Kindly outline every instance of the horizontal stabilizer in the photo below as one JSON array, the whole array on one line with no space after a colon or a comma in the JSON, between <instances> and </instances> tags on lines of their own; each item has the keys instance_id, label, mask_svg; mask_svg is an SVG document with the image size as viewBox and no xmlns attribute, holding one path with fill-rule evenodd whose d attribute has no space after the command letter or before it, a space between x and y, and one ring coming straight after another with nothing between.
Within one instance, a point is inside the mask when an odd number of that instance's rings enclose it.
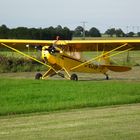
<instances>
[{"instance_id":1,"label":"horizontal stabilizer","mask_svg":"<svg viewBox=\"0 0 140 140\"><path fill-rule=\"evenodd\" d=\"M104 67L105 67L112 71L117 72L125 72L131 70L133 68L126 66L116 66L108 65L104 65Z\"/></svg>"}]
</instances>

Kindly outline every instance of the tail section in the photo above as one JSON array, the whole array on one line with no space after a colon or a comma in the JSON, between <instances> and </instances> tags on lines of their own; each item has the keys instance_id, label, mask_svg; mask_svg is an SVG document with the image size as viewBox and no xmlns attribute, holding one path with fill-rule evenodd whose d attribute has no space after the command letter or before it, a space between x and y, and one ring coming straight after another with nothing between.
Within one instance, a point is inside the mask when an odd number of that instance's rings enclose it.
<instances>
[{"instance_id":1,"label":"tail section","mask_svg":"<svg viewBox=\"0 0 140 140\"><path fill-rule=\"evenodd\" d=\"M132 68L128 66L114 66L110 64L110 58L109 53L103 52L102 58L100 58L104 61L104 65L103 66L112 71L117 72L125 72L131 70Z\"/></svg>"},{"instance_id":2,"label":"tail section","mask_svg":"<svg viewBox=\"0 0 140 140\"><path fill-rule=\"evenodd\" d=\"M117 66L107 65L103 65L101 66L105 67L110 70L116 72L125 72L131 70L133 68L126 66Z\"/></svg>"}]
</instances>

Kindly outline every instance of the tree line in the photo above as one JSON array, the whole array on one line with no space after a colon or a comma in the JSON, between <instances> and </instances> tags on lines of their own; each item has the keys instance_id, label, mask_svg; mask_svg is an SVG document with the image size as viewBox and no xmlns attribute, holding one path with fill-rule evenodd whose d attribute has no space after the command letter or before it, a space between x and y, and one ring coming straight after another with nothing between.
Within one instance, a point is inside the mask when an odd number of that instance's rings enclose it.
<instances>
[{"instance_id":1,"label":"tree line","mask_svg":"<svg viewBox=\"0 0 140 140\"><path fill-rule=\"evenodd\" d=\"M48 40L55 39L58 35L63 39L72 39L72 31L71 31L66 27L63 28L59 25L55 28L51 26L52 27L41 29L43 28L33 28L21 27L13 28L11 29L6 26L7 25L3 25L1 26L0 27L0 38L11 39L33 39L44 40Z\"/></svg>"},{"instance_id":2,"label":"tree line","mask_svg":"<svg viewBox=\"0 0 140 140\"><path fill-rule=\"evenodd\" d=\"M115 35L117 37L140 37L140 32L136 32L138 33L136 35L135 33L131 31L127 33L124 33L122 29L118 28L120 29L111 28L109 29L104 33L107 34L111 37L113 37Z\"/></svg>"},{"instance_id":3,"label":"tree line","mask_svg":"<svg viewBox=\"0 0 140 140\"><path fill-rule=\"evenodd\" d=\"M46 40L53 40L57 37L55 36L60 36L60 39L69 40L70 40L74 37L101 37L102 35L100 31L97 28L93 27L92 28L88 30L83 30L85 29L81 26L77 26L74 30L71 30L67 27L63 27L60 25L56 26L58 27L53 27L51 26L47 28L29 28L25 27L9 28L5 25L1 25L0 28L0 38L3 39L29 39ZM128 37L139 36L140 38L140 32L137 33L137 36L135 33L131 32L130 32L126 34L120 29L110 28L112 29L107 29L105 33L106 34L111 37L113 36L120 37Z\"/></svg>"}]
</instances>

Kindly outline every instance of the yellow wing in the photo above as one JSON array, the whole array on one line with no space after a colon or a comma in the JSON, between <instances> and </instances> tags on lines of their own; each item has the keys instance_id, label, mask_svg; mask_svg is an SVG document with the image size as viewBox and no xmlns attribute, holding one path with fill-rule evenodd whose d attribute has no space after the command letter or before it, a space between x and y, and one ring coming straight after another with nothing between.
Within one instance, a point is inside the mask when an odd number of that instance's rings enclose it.
<instances>
[{"instance_id":1,"label":"yellow wing","mask_svg":"<svg viewBox=\"0 0 140 140\"><path fill-rule=\"evenodd\" d=\"M30 49L34 49L36 45L37 46L41 45L42 46L49 45L53 44L54 41L50 40L51 41L47 40L49 41L41 40L25 40L11 39L0 39L0 43L0 47L3 48L3 45L1 43L3 43L17 49L22 50L27 50L27 45L29 45Z\"/></svg>"},{"instance_id":2,"label":"yellow wing","mask_svg":"<svg viewBox=\"0 0 140 140\"><path fill-rule=\"evenodd\" d=\"M74 50L79 52L80 51L104 51L102 50L107 51L109 51L114 49L122 45L126 46L122 48L117 49L119 50L117 51L121 51L126 49L133 48L132 50L140 50L140 39L128 39L120 40L116 39L108 40L109 39L104 40L100 39L102 40L80 40L64 41L59 43L62 44L66 44L66 46L68 46L70 50ZM128 44L126 45L123 44Z\"/></svg>"},{"instance_id":3,"label":"yellow wing","mask_svg":"<svg viewBox=\"0 0 140 140\"><path fill-rule=\"evenodd\" d=\"M119 47L118 51L124 50L130 48L134 48L131 50L140 50L140 39L102 39L98 40L60 40L55 43L59 46L57 47L62 47L63 45L63 49L67 51L79 51L77 52L84 51L109 51L114 49L124 44L128 44L124 46L126 47L120 48ZM36 46L42 45L40 46L50 45L56 42L52 40L26 40L8 39L0 39L0 47L2 47L1 43L3 43L9 45L14 48L19 49L26 49L27 51L27 45L31 46L30 47L30 49L34 49L35 45Z\"/></svg>"}]
</instances>

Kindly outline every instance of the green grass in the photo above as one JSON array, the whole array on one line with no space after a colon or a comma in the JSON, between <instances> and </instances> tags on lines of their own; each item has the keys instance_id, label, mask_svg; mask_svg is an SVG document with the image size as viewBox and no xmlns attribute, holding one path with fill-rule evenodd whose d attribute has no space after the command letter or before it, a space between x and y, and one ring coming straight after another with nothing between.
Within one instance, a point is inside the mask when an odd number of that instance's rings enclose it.
<instances>
[{"instance_id":1,"label":"green grass","mask_svg":"<svg viewBox=\"0 0 140 140\"><path fill-rule=\"evenodd\" d=\"M78 82L62 80L55 80L57 81L51 80L38 81L27 79L0 79L0 115L20 114L25 113L41 112L43 111L48 112L58 110L70 109L75 108L92 107L112 105L122 104L139 103L140 103L140 86L139 82L126 82L104 81L78 81Z\"/></svg>"},{"instance_id":2,"label":"green grass","mask_svg":"<svg viewBox=\"0 0 140 140\"><path fill-rule=\"evenodd\" d=\"M72 110L68 111L55 112L47 114L46 113L38 114L25 115L21 115L6 117L0 117L0 140L56 140L140 140L140 104L134 104L132 105L113 106L109 107L89 108Z\"/></svg>"}]
</instances>

